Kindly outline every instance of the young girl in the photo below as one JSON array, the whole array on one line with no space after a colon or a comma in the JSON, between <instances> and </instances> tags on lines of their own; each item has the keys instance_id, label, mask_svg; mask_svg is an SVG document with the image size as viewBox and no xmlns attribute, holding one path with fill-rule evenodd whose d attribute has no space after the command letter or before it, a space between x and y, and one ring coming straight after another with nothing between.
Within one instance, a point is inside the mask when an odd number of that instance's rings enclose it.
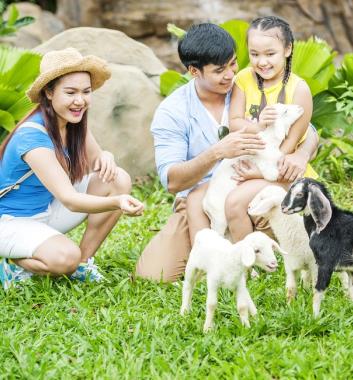
<instances>
[{"instance_id":1,"label":"young girl","mask_svg":"<svg viewBox=\"0 0 353 380\"><path fill-rule=\"evenodd\" d=\"M93 257L99 247L116 223L122 213L133 216L142 214L143 204L129 195L131 184L129 176L123 169L116 167L112 153L102 151L87 127L87 113L91 100L92 91L102 86L111 75L106 62L94 56L83 57L77 50L71 48L63 50L50 52L44 55L41 63L40 74L28 92L29 99L39 104L35 111L17 126L0 147L0 191L20 181L19 188L12 189L0 198L0 256L5 258L1 260L0 271L0 278L5 290L14 282L25 280L33 274L58 276L64 274L82 280L86 278L92 281L99 281L102 277L93 262ZM63 234L82 222L87 216L87 226L79 247ZM28 179L21 178L28 173Z\"/></svg>"},{"instance_id":2,"label":"young girl","mask_svg":"<svg viewBox=\"0 0 353 380\"><path fill-rule=\"evenodd\" d=\"M288 136L282 144L280 148L284 155L279 165L281 185L285 187L291 182L303 175L309 176L314 174L312 169L306 165L310 158L303 155L300 147L296 150L298 144L304 140L312 114L312 99L309 87L306 82L291 72L294 38L288 23L279 18L271 16L256 19L251 24L248 31L248 47L251 67L246 68L238 73L232 95L230 110L230 129L234 131L242 129L248 132L258 132L270 125L276 120L276 113L272 105L276 103L291 103L301 105L304 109L304 113L294 124L291 128ZM269 184L263 178L255 166L247 162L242 162L236 168L236 179L241 182L234 191L227 197L225 209L233 239L237 241L243 238L254 229L247 212L248 204L260 189Z\"/></svg>"}]
</instances>

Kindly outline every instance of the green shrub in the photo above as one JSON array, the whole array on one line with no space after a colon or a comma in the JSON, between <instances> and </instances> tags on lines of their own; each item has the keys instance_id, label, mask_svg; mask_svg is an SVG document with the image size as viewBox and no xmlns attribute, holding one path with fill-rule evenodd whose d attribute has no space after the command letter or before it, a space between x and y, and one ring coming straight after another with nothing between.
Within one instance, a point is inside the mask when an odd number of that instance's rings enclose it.
<instances>
[{"instance_id":1,"label":"green shrub","mask_svg":"<svg viewBox=\"0 0 353 380\"><path fill-rule=\"evenodd\" d=\"M26 96L25 92L37 76L39 72L39 64L42 57L38 54L33 52L4 45L0 45L0 142L8 133L12 131L18 121L24 117L34 106Z\"/></svg>"}]
</instances>

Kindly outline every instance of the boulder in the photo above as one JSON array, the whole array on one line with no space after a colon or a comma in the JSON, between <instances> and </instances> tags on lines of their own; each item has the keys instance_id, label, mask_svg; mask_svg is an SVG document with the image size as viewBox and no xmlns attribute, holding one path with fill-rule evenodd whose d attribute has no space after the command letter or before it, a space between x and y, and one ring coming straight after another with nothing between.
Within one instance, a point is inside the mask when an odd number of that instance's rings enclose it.
<instances>
[{"instance_id":1,"label":"boulder","mask_svg":"<svg viewBox=\"0 0 353 380\"><path fill-rule=\"evenodd\" d=\"M159 95L159 75L166 70L150 49L144 45L128 37L122 32L106 29L83 27L66 30L33 50L41 53L71 47L78 49L83 55L94 54L108 61L112 72L112 78L105 83L103 87L94 92L88 120L90 128L102 148L113 152L121 167L125 168L133 177L145 175L155 169L153 143L150 131L150 125L155 110L163 98Z\"/></svg>"}]
</instances>

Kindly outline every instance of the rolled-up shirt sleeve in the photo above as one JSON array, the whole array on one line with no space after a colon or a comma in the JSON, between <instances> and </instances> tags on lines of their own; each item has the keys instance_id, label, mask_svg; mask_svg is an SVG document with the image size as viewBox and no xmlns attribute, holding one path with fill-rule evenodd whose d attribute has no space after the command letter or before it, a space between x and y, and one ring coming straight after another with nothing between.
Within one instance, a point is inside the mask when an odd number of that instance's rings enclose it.
<instances>
[{"instance_id":1,"label":"rolled-up shirt sleeve","mask_svg":"<svg viewBox=\"0 0 353 380\"><path fill-rule=\"evenodd\" d=\"M185 115L178 117L179 112L174 110L173 114L168 110L162 107L156 110L156 112L152 122L151 131L154 139L155 157L157 171L161 182L165 189L168 189L168 170L173 165L187 160L188 150L188 141L187 130L184 119Z\"/></svg>"}]
</instances>

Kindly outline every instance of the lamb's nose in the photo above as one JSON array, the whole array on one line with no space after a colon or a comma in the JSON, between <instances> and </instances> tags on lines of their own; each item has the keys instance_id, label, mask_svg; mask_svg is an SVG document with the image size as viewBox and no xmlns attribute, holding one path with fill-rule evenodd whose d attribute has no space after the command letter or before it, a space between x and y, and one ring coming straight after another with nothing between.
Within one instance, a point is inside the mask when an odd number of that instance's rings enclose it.
<instances>
[{"instance_id":1,"label":"lamb's nose","mask_svg":"<svg viewBox=\"0 0 353 380\"><path fill-rule=\"evenodd\" d=\"M287 213L289 209L289 208L285 206L281 206L281 209L283 213Z\"/></svg>"},{"instance_id":2,"label":"lamb's nose","mask_svg":"<svg viewBox=\"0 0 353 380\"><path fill-rule=\"evenodd\" d=\"M271 261L270 265L272 266L270 267L277 268L278 266L278 265L277 261Z\"/></svg>"}]
</instances>

